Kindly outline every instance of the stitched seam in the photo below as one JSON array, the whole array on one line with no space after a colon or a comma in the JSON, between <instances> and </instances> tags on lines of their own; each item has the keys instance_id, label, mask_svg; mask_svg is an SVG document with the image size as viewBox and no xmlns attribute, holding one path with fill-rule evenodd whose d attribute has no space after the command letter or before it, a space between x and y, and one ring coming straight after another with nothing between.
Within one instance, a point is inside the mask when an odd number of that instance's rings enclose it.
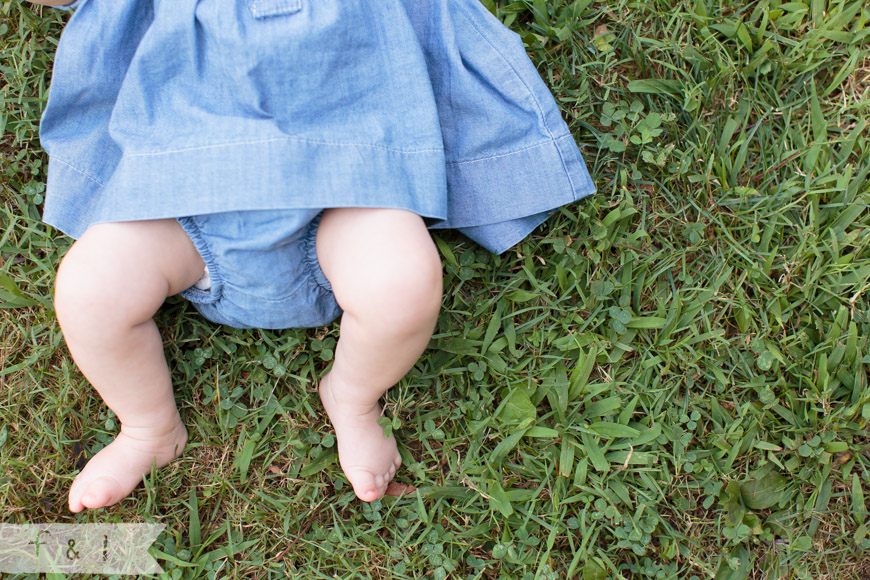
<instances>
[{"instance_id":1,"label":"stitched seam","mask_svg":"<svg viewBox=\"0 0 870 580\"><path fill-rule=\"evenodd\" d=\"M255 18L265 18L274 16L289 15L302 10L302 0L286 0L279 2L272 1L271 6L263 0L252 0L251 5L251 12Z\"/></svg>"},{"instance_id":2,"label":"stitched seam","mask_svg":"<svg viewBox=\"0 0 870 580\"><path fill-rule=\"evenodd\" d=\"M335 142L289 137L284 138L279 138L245 141L185 148L159 152L147 153L135 153L126 155L125 158L144 157L153 157L171 154L244 145L251 145L290 141L320 145L348 147L363 147L381 149L391 152L406 154L440 153L442 149L406 150L393 148L375 144Z\"/></svg>"},{"instance_id":3,"label":"stitched seam","mask_svg":"<svg viewBox=\"0 0 870 580\"><path fill-rule=\"evenodd\" d=\"M560 137L545 141L517 150L506 153L469 160L449 162L447 162L447 165L459 165L475 163L487 161L494 159L509 157L514 155L550 144L554 144L562 140L572 137L569 133Z\"/></svg>"},{"instance_id":4,"label":"stitched seam","mask_svg":"<svg viewBox=\"0 0 870 580\"><path fill-rule=\"evenodd\" d=\"M230 294L241 295L250 298L254 298L258 301L263 303L276 305L285 304L288 302L292 302L292 298L301 290L298 288L293 292L274 298L266 297L252 294L241 287L231 282L224 282L224 287L229 289L233 292ZM220 298L223 298L224 293L223 291Z\"/></svg>"},{"instance_id":5,"label":"stitched seam","mask_svg":"<svg viewBox=\"0 0 870 580\"><path fill-rule=\"evenodd\" d=\"M571 188L572 193L572 197L576 198L577 189L573 181L571 174L568 170L566 162L563 154L562 153L561 149L557 144L556 150L562 163L565 175ZM569 132L568 136L571 136L573 142L573 137Z\"/></svg>"},{"instance_id":6,"label":"stitched seam","mask_svg":"<svg viewBox=\"0 0 870 580\"><path fill-rule=\"evenodd\" d=\"M63 165L71 169L82 176L91 181L102 187L105 185L102 182L86 173L82 171L76 167L60 159L56 158L50 158L50 160Z\"/></svg>"}]
</instances>

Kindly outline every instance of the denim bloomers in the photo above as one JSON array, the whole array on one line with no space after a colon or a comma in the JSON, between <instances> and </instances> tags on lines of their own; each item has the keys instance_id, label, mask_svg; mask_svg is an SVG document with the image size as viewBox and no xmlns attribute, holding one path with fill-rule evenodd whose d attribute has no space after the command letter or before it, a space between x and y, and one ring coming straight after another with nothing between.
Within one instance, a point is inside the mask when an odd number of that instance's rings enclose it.
<instances>
[{"instance_id":1,"label":"denim bloomers","mask_svg":"<svg viewBox=\"0 0 870 580\"><path fill-rule=\"evenodd\" d=\"M95 223L171 218L178 219L207 263L213 283L208 291L192 288L184 293L208 319L232 325L276 328L325 324L340 313L311 248L321 210L336 207L396 208L415 212L432 228L455 228L493 252L502 253L525 237L557 208L595 192L583 159L554 100L526 54L520 37L506 28L476 0L79 0L59 42L48 103L41 125L41 141L50 158L43 220L75 238Z\"/></svg>"},{"instance_id":2,"label":"denim bloomers","mask_svg":"<svg viewBox=\"0 0 870 580\"><path fill-rule=\"evenodd\" d=\"M296 328L321 326L338 317L341 312L328 281L320 268L316 253L316 234L320 219L319 210L248 210L240 212L226 212L179 218L179 222L188 234L205 262L208 274L207 283L196 285L182 292L182 296L191 301L202 315L213 322L241 328Z\"/></svg>"}]
</instances>

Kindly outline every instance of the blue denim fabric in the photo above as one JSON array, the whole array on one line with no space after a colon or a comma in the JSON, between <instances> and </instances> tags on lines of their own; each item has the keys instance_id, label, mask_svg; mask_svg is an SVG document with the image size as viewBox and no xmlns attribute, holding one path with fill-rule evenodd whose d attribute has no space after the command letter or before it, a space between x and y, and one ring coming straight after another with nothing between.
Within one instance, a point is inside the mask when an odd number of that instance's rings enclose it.
<instances>
[{"instance_id":1,"label":"blue denim fabric","mask_svg":"<svg viewBox=\"0 0 870 580\"><path fill-rule=\"evenodd\" d=\"M457 228L494 252L502 252L523 238L553 210L595 191L580 153L549 92L527 56L519 39L475 0L80 0L60 40L41 137L50 159L44 220L76 238L93 223L163 218L249 210L320 209L330 207L389 207L414 211L435 228Z\"/></svg>"},{"instance_id":2,"label":"blue denim fabric","mask_svg":"<svg viewBox=\"0 0 870 580\"><path fill-rule=\"evenodd\" d=\"M190 237L208 267L211 284L207 290L192 287L182 292L182 296L191 301L202 315L213 322L241 328L266 328L273 329L313 327L325 325L339 316L341 312L328 281L320 268L316 253L316 234L320 219L319 210L248 210L239 212L218 213L177 218Z\"/></svg>"}]
</instances>

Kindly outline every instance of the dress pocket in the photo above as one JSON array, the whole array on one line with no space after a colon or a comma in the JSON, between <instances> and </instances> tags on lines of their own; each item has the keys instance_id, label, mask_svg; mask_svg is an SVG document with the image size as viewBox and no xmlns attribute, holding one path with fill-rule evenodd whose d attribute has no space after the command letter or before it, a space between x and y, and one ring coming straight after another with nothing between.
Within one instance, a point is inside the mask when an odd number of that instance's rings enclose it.
<instances>
[{"instance_id":1,"label":"dress pocket","mask_svg":"<svg viewBox=\"0 0 870 580\"><path fill-rule=\"evenodd\" d=\"M303 0L249 0L250 9L253 16L258 19L262 19L272 17L292 14L300 11L303 6Z\"/></svg>"}]
</instances>

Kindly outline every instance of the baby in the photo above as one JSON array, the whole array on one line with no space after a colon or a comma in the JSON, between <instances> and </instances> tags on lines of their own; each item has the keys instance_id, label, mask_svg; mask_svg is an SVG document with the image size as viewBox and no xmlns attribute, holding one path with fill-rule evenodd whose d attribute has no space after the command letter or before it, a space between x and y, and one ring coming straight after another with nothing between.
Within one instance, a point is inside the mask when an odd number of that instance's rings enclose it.
<instances>
[{"instance_id":1,"label":"baby","mask_svg":"<svg viewBox=\"0 0 870 580\"><path fill-rule=\"evenodd\" d=\"M160 336L152 317L166 297L191 287L203 275L204 263L184 229L173 219L92 225L69 250L58 271L55 301L57 316L75 362L120 420L122 430L115 440L90 460L71 486L68 503L72 511L111 505L130 493L156 460L159 468L181 454L188 436L177 412ZM333 368L320 382L320 397L336 431L341 466L359 498L368 502L381 497L401 462L394 438L386 438L378 421L381 411L377 400L408 371L422 353L432 334L441 301L441 272L439 258L421 217L403 210L344 208L325 210L316 234L316 256L343 312Z\"/></svg>"},{"instance_id":2,"label":"baby","mask_svg":"<svg viewBox=\"0 0 870 580\"><path fill-rule=\"evenodd\" d=\"M552 210L595 191L582 159L552 98L524 52L521 42L475 0L79 0L59 45L41 136L50 160L44 220L77 239L59 266L55 297L56 314L74 362L121 421L117 438L89 460L68 491L72 512L112 505L127 496L154 466L162 467L183 453L188 435L177 410L154 314L169 295L183 294L208 320L241 328L316 327L342 316L333 366L319 383L320 398L336 433L340 466L363 502L381 498L401 463L395 440L383 434L379 398L414 365L432 337L442 298L441 264L428 227L455 227L494 252L504 252L546 219ZM63 5L66 0L32 0L40 4Z\"/></svg>"}]
</instances>

